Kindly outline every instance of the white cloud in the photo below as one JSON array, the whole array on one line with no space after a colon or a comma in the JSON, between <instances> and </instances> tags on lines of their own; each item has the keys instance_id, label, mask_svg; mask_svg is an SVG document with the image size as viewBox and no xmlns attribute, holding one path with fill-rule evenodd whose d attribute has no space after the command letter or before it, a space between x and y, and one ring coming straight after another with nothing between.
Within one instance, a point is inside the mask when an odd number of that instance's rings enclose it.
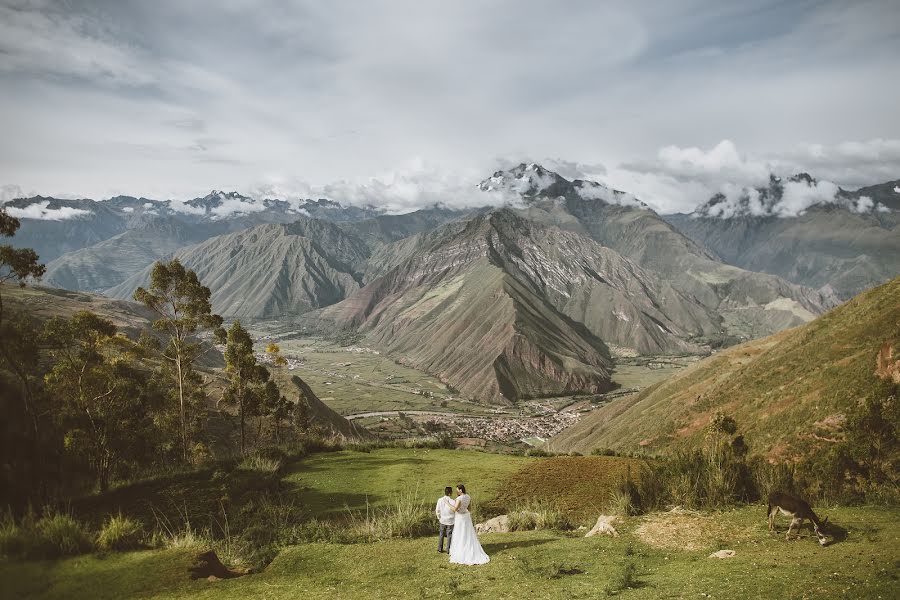
<instances>
[{"instance_id":1,"label":"white cloud","mask_svg":"<svg viewBox=\"0 0 900 600\"><path fill-rule=\"evenodd\" d=\"M72 207L63 206L53 209L49 208L50 201L44 201L39 203L33 203L23 208L9 206L6 208L8 215L22 219L30 219L54 221L59 221L77 218L89 214L89 210L80 209Z\"/></svg>"},{"instance_id":2,"label":"white cloud","mask_svg":"<svg viewBox=\"0 0 900 600\"><path fill-rule=\"evenodd\" d=\"M0 72L34 74L38 73L67 78L85 78L95 82L107 82L134 86L148 84L154 80L136 57L137 48L118 42L110 32L108 23L102 23L86 14L75 14L52 2L40 0L25 2L0 3Z\"/></svg>"},{"instance_id":3,"label":"white cloud","mask_svg":"<svg viewBox=\"0 0 900 600\"><path fill-rule=\"evenodd\" d=\"M865 142L843 142L835 145L811 144L797 147L790 151L760 155L743 155L732 141L723 140L708 150L670 146L660 149L655 160L630 162L612 168L604 179L616 187L628 190L660 212L690 212L719 192L728 200L712 208L717 216L727 217L736 213L793 215L802 212L812 203L833 201L836 186L852 189L897 178L900 173L900 140L875 139ZM747 198L747 189L767 186L769 175L774 174L786 178L805 171L821 181L813 190L804 185L789 183L784 202L775 207L765 207L755 198ZM742 194L746 199L741 207L737 202Z\"/></svg>"},{"instance_id":4,"label":"white cloud","mask_svg":"<svg viewBox=\"0 0 900 600\"><path fill-rule=\"evenodd\" d=\"M779 216L787 217L800 215L811 206L817 204L830 204L836 202L839 187L833 183L826 181L818 181L814 183L809 183L805 181L786 181L784 185L784 190L781 200L772 207L771 212Z\"/></svg>"},{"instance_id":5,"label":"white cloud","mask_svg":"<svg viewBox=\"0 0 900 600\"><path fill-rule=\"evenodd\" d=\"M198 216L206 214L206 209L203 207L190 205L183 201L174 200L169 202L169 208L174 211L179 213Z\"/></svg>"},{"instance_id":6,"label":"white cloud","mask_svg":"<svg viewBox=\"0 0 900 600\"><path fill-rule=\"evenodd\" d=\"M577 191L582 198L589 199L598 199L610 204L625 206L631 206L639 208L647 208L646 204L640 201L631 193L612 190L605 186L596 182L586 181L578 186Z\"/></svg>"},{"instance_id":7,"label":"white cloud","mask_svg":"<svg viewBox=\"0 0 900 600\"><path fill-rule=\"evenodd\" d=\"M392 213L402 213L433 205L440 205L455 208L471 208L484 206L488 204L503 204L514 200L513 196L507 193L485 194L476 185L479 178L475 172L452 172L437 168L420 159L414 159L402 167L362 181L343 180L320 187L321 196L346 204L379 206Z\"/></svg>"},{"instance_id":8,"label":"white cloud","mask_svg":"<svg viewBox=\"0 0 900 600\"><path fill-rule=\"evenodd\" d=\"M223 194L219 194L219 204L211 209L210 212L214 219L219 218L226 218L232 216L264 211L266 208L264 204L253 200L227 196Z\"/></svg>"},{"instance_id":9,"label":"white cloud","mask_svg":"<svg viewBox=\"0 0 900 600\"><path fill-rule=\"evenodd\" d=\"M12 184L6 184L1 186L0 187L0 204L2 204L18 198L26 197L26 195L20 186Z\"/></svg>"},{"instance_id":10,"label":"white cloud","mask_svg":"<svg viewBox=\"0 0 900 600\"><path fill-rule=\"evenodd\" d=\"M127 213L131 213L135 210L134 209L133 207L123 207L122 210L123 212Z\"/></svg>"},{"instance_id":11,"label":"white cloud","mask_svg":"<svg viewBox=\"0 0 900 600\"><path fill-rule=\"evenodd\" d=\"M143 204L143 208L145 209L149 209L153 208L154 204L150 202L147 202Z\"/></svg>"}]
</instances>

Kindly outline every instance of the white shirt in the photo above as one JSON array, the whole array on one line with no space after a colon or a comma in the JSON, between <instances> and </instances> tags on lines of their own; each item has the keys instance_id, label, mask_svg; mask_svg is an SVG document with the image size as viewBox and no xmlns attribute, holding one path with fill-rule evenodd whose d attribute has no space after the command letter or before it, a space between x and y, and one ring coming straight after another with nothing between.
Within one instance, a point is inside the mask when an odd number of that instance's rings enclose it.
<instances>
[{"instance_id":1,"label":"white shirt","mask_svg":"<svg viewBox=\"0 0 900 600\"><path fill-rule=\"evenodd\" d=\"M435 509L435 513L439 521L443 525L453 525L455 521L455 514L452 509L453 501L449 496L441 496L437 501Z\"/></svg>"}]
</instances>

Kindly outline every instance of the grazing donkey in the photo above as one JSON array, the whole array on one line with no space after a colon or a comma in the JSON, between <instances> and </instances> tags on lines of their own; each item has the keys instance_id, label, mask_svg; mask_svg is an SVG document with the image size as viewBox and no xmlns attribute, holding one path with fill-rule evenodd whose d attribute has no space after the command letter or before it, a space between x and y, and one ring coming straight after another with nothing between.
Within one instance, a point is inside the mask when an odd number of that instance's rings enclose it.
<instances>
[{"instance_id":1,"label":"grazing donkey","mask_svg":"<svg viewBox=\"0 0 900 600\"><path fill-rule=\"evenodd\" d=\"M792 529L797 526L797 539L804 520L808 519L812 522L813 528L820 544L824 547L827 543L827 538L822 532L827 523L828 519L820 520L807 502L797 497L781 492L774 492L769 496L767 513L769 529L775 532L775 517L779 513L792 518L786 534L786 541L789 537Z\"/></svg>"}]
</instances>

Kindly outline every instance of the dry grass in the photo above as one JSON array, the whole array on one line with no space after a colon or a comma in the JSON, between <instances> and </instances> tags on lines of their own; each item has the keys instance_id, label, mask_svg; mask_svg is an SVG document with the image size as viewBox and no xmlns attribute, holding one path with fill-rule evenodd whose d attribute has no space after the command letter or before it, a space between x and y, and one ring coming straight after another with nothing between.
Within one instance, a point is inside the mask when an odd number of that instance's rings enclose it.
<instances>
[{"instance_id":1,"label":"dry grass","mask_svg":"<svg viewBox=\"0 0 900 600\"><path fill-rule=\"evenodd\" d=\"M726 519L721 518L714 514L703 513L677 508L667 512L651 514L643 518L641 523L634 532L644 543L657 548L673 550L699 551L718 546L717 540L752 540L757 527L752 526L736 527Z\"/></svg>"},{"instance_id":2,"label":"dry grass","mask_svg":"<svg viewBox=\"0 0 900 600\"><path fill-rule=\"evenodd\" d=\"M639 471L641 460L618 457L587 457L553 457L530 462L507 479L502 486L495 503L502 507L510 508L538 499L550 502L562 511L576 519L591 523L607 507L609 496L628 475L635 476Z\"/></svg>"}]
</instances>

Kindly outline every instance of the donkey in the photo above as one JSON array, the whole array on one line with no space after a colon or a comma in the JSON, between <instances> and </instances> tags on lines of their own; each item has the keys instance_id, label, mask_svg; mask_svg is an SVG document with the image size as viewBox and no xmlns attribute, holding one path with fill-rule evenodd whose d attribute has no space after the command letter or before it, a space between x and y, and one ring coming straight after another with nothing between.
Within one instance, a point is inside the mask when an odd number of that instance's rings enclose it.
<instances>
[{"instance_id":1,"label":"donkey","mask_svg":"<svg viewBox=\"0 0 900 600\"><path fill-rule=\"evenodd\" d=\"M797 529L797 537L799 540L800 530L804 520L808 519L812 522L813 528L820 544L824 547L827 543L827 539L822 531L828 523L828 517L821 521L807 502L797 497L781 492L774 492L769 496L767 512L769 529L775 532L775 517L780 513L792 519L787 531L785 540L789 539L791 531L796 525Z\"/></svg>"}]
</instances>

